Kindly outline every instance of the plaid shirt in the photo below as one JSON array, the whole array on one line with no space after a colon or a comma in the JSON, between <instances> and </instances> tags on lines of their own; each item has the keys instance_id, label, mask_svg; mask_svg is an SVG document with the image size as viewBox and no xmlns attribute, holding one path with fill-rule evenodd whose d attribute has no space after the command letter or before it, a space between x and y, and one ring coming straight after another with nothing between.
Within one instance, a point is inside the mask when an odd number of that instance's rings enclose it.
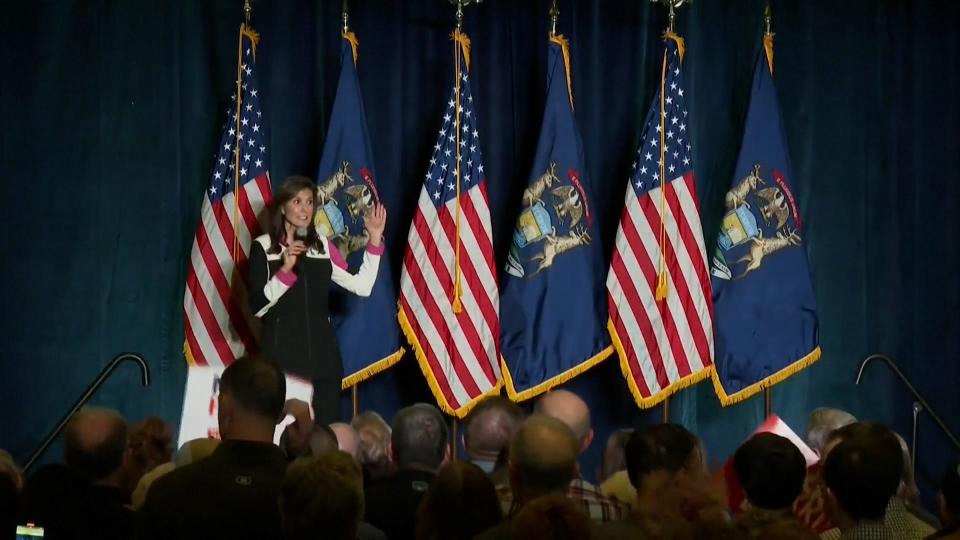
<instances>
[{"instance_id":1,"label":"plaid shirt","mask_svg":"<svg viewBox=\"0 0 960 540\"><path fill-rule=\"evenodd\" d=\"M889 502L884 519L884 527L890 536L899 540L922 540L936 532L933 527L913 514L908 508L902 499L894 497ZM873 536L842 536L839 530L835 528L821 534L821 540L837 540L851 538L863 539L886 538Z\"/></svg>"},{"instance_id":2,"label":"plaid shirt","mask_svg":"<svg viewBox=\"0 0 960 540\"><path fill-rule=\"evenodd\" d=\"M899 538L893 534L887 526L882 523L876 522L861 522L852 529L841 535L841 540L899 540Z\"/></svg>"},{"instance_id":3,"label":"plaid shirt","mask_svg":"<svg viewBox=\"0 0 960 540\"><path fill-rule=\"evenodd\" d=\"M567 493L569 498L579 503L588 517L595 522L605 523L619 520L627 516L627 509L619 500L603 495L599 488L581 478L572 480ZM514 506L512 490L509 485L502 485L497 487L497 493L504 513L508 516L514 515L517 510Z\"/></svg>"}]
</instances>

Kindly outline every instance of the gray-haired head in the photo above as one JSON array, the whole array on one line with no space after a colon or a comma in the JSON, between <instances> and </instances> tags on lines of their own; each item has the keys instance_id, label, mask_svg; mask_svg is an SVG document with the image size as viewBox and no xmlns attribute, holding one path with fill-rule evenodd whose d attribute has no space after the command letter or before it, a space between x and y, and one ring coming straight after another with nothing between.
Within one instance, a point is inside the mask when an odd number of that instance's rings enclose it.
<instances>
[{"instance_id":1,"label":"gray-haired head","mask_svg":"<svg viewBox=\"0 0 960 540\"><path fill-rule=\"evenodd\" d=\"M806 440L808 445L816 452L820 454L829 434L835 430L850 424L857 423L857 418L848 412L840 409L827 407L820 407L813 410L810 414L808 419Z\"/></svg>"}]
</instances>

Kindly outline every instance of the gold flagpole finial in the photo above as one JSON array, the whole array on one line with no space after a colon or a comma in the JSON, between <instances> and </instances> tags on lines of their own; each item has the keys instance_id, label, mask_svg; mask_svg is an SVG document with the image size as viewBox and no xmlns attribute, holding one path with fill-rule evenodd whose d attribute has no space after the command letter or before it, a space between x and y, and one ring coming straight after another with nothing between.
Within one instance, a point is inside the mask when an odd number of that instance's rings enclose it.
<instances>
[{"instance_id":1,"label":"gold flagpole finial","mask_svg":"<svg viewBox=\"0 0 960 540\"><path fill-rule=\"evenodd\" d=\"M559 15L558 0L553 0L551 10L550 8L551 26L551 30L550 35L552 37L557 35L557 27Z\"/></svg>"},{"instance_id":2,"label":"gold flagpole finial","mask_svg":"<svg viewBox=\"0 0 960 540\"><path fill-rule=\"evenodd\" d=\"M478 4L482 2L482 0L448 0L450 4L456 6L456 10L457 30L462 31L463 16L464 16L463 8L472 4Z\"/></svg>"},{"instance_id":3,"label":"gold flagpole finial","mask_svg":"<svg viewBox=\"0 0 960 540\"><path fill-rule=\"evenodd\" d=\"M675 10L685 4L691 3L693 0L650 0L655 3L660 3L664 5L668 8L668 27L667 31L670 33L675 33L675 19L676 15Z\"/></svg>"},{"instance_id":4,"label":"gold flagpole finial","mask_svg":"<svg viewBox=\"0 0 960 540\"><path fill-rule=\"evenodd\" d=\"M765 25L765 33L769 35L772 34L772 23L771 6L768 0L765 7L764 17Z\"/></svg>"},{"instance_id":5,"label":"gold flagpole finial","mask_svg":"<svg viewBox=\"0 0 960 540\"><path fill-rule=\"evenodd\" d=\"M243 7L245 22L249 26L252 13L252 0L244 0L244 7Z\"/></svg>"}]
</instances>

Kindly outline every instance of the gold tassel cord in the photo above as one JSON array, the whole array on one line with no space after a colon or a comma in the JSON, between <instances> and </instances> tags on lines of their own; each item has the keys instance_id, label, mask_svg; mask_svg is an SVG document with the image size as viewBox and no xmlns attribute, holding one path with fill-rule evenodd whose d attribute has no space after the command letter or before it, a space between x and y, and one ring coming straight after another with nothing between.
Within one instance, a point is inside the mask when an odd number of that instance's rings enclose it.
<instances>
[{"instance_id":1,"label":"gold tassel cord","mask_svg":"<svg viewBox=\"0 0 960 540\"><path fill-rule=\"evenodd\" d=\"M356 66L358 59L358 40L355 33L347 31L342 33L342 38L346 40L350 43L352 49L354 65Z\"/></svg>"},{"instance_id":2,"label":"gold tassel cord","mask_svg":"<svg viewBox=\"0 0 960 540\"><path fill-rule=\"evenodd\" d=\"M239 262L239 198L240 166L239 162L240 156L240 141L242 93L243 59L243 40L246 34L247 26L242 24L240 30L238 42L238 51L237 72L235 96L236 108L235 115L234 168L234 214L233 218L234 230L234 236L232 248L232 258L234 262L234 268Z\"/></svg>"},{"instance_id":3,"label":"gold tassel cord","mask_svg":"<svg viewBox=\"0 0 960 540\"><path fill-rule=\"evenodd\" d=\"M666 129L665 96L666 71L668 63L668 48L665 47L661 75L659 133L660 143L660 157L659 164L660 186L660 199L659 203L660 225L659 238L660 256L655 297L657 301L662 301L667 298L669 290L669 271L667 261L667 235L665 219L666 205L666 191L669 185L665 176L665 133ZM664 35L664 40L671 40L676 44L681 63L685 52L683 39L676 34L668 31Z\"/></svg>"},{"instance_id":4,"label":"gold tassel cord","mask_svg":"<svg viewBox=\"0 0 960 540\"><path fill-rule=\"evenodd\" d=\"M461 53L468 70L469 68L469 38L458 29L453 32L453 40L455 44L455 97L456 165L455 236L454 286L452 308L455 314L461 313L463 309L461 298L462 293L460 260L461 256L461 241L460 237L461 219L460 201L461 189L460 118L461 104Z\"/></svg>"},{"instance_id":5,"label":"gold tassel cord","mask_svg":"<svg viewBox=\"0 0 960 540\"><path fill-rule=\"evenodd\" d=\"M571 79L569 42L563 35L550 35L550 42L560 46L564 61L567 86L571 109L575 108L574 107Z\"/></svg>"},{"instance_id":6,"label":"gold tassel cord","mask_svg":"<svg viewBox=\"0 0 960 540\"><path fill-rule=\"evenodd\" d=\"M774 33L767 32L764 36L763 43L764 41L764 48L771 76L773 75L774 69L774 45L773 41Z\"/></svg>"},{"instance_id":7,"label":"gold tassel cord","mask_svg":"<svg viewBox=\"0 0 960 540\"><path fill-rule=\"evenodd\" d=\"M240 154L241 116L243 76L243 41L246 36L251 42L251 53L255 61L256 49L259 39L259 35L249 25L241 24L238 45L237 77L236 82L236 105L234 157L234 214L233 219L234 231L234 237L232 249L232 256L235 268L239 263L240 253L239 237L240 217L239 203L240 175Z\"/></svg>"},{"instance_id":8,"label":"gold tassel cord","mask_svg":"<svg viewBox=\"0 0 960 540\"><path fill-rule=\"evenodd\" d=\"M659 116L659 148L660 152L659 161L660 197L659 206L660 225L659 238L659 248L658 276L655 296L657 301L662 301L666 299L668 292L667 257L665 211L666 201L665 192L668 185L665 176L665 163L664 132L666 131L664 98L665 90L666 70L668 62L668 51L665 47L662 65Z\"/></svg>"}]
</instances>

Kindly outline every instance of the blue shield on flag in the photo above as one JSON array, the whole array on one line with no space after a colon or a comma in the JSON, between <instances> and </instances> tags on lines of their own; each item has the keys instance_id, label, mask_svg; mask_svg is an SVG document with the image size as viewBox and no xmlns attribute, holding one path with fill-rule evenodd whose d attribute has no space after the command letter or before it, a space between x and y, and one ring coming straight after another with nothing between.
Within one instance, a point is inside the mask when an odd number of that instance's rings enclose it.
<instances>
[{"instance_id":1,"label":"blue shield on flag","mask_svg":"<svg viewBox=\"0 0 960 540\"><path fill-rule=\"evenodd\" d=\"M569 57L568 43L558 35L551 39L548 54L548 88L544 118L530 182L523 195L522 206L509 252L501 300L501 350L506 386L511 398L518 400L531 398L579 374L609 356L612 351L606 325L606 300L600 240L590 205L591 195L581 140L574 115L567 64Z\"/></svg>"},{"instance_id":2,"label":"blue shield on flag","mask_svg":"<svg viewBox=\"0 0 960 540\"><path fill-rule=\"evenodd\" d=\"M345 34L341 56L341 71L333 110L325 141L317 178L318 194L315 222L319 232L329 238L341 253L354 273L360 267L368 240L363 221L364 213L379 201L375 180L373 159L355 64L356 42L353 34ZM344 371L343 388L347 388L393 365L402 355L399 339L399 327L396 320L396 299L388 257L385 253L381 256L376 282L369 297L358 297L335 287L331 289L332 323L339 342Z\"/></svg>"},{"instance_id":3,"label":"blue shield on flag","mask_svg":"<svg viewBox=\"0 0 960 540\"><path fill-rule=\"evenodd\" d=\"M738 402L786 378L819 358L818 320L806 253L803 248L802 223L794 190L779 105L767 57L762 51L757 59L743 140L732 185L725 197L726 208L712 264L715 341L714 387L723 405Z\"/></svg>"}]
</instances>

